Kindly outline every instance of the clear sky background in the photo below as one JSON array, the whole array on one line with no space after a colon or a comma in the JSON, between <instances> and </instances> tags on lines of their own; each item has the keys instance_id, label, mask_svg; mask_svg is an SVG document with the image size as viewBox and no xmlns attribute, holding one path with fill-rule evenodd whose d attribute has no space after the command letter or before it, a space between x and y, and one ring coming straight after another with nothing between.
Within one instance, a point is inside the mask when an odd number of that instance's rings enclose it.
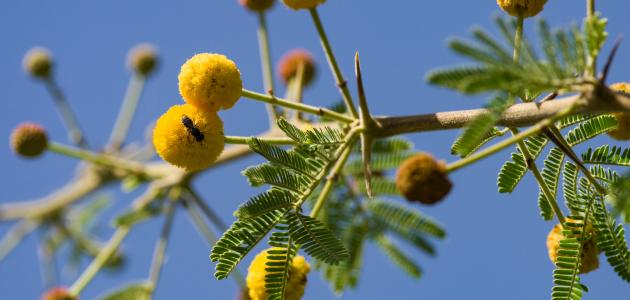
<instances>
[{"instance_id":1,"label":"clear sky background","mask_svg":"<svg viewBox=\"0 0 630 300\"><path fill-rule=\"evenodd\" d=\"M124 64L127 49L140 42L150 42L158 47L162 61L159 71L148 81L129 139L141 140L147 125L172 105L182 102L177 89L177 75L181 64L196 52L224 53L239 65L245 88L262 91L256 32L256 19L233 0L127 1L47 1L19 0L0 3L0 97L0 137L7 141L13 127L23 121L34 121L45 125L53 141L68 142L45 87L27 77L21 70L22 55L33 46L47 46L55 56L57 78L67 95L91 144L100 147L106 142L130 75ZM510 197L496 193L496 175L501 165L510 155L506 150L487 160L452 174L455 187L446 201L434 207L420 209L445 225L449 235L445 241L437 243L438 255L434 258L416 254L425 272L420 280L411 279L393 265L372 246L368 247L359 288L345 293L342 299L547 299L551 293L553 264L547 259L546 236L553 224L541 220L536 203L538 190L530 174ZM431 68L463 62L446 48L446 41L455 36L466 36L474 24L490 29L492 17L500 13L494 1L386 1L330 0L319 10L344 73L349 77L352 73L354 51L360 50L366 86L372 112L379 115L395 115L480 107L485 101L484 97L464 97L456 93L428 86L422 78ZM213 278L213 266L208 258L210 247L193 229L185 214L178 213L156 299L234 299L236 285L230 280L218 281ZM77 161L53 154L31 161L16 158L6 143L0 149L0 203L40 197L62 185L73 175ZM305 91L306 102L327 106L339 98L308 13L291 11L278 3L269 16L274 62L290 48L303 47L311 50L320 64L320 72L314 85ZM245 167L262 161L257 157L250 157L205 173L195 184L208 203L230 221L237 205L257 193L238 172ZM147 276L155 240L162 222L156 220L144 223L133 230L124 246L128 261L123 273L101 273L85 291L82 299L92 299L109 288ZM33 234L0 264L0 299L36 299L43 291L37 256L37 234ZM231 111L220 112L228 135L253 135L266 129L266 115L262 104L242 99ZM590 289L586 299L630 299L630 285L617 278L602 256L600 269L582 277ZM550 0L543 14L553 26L566 26L584 16L584 1ZM598 9L610 18L609 31L612 38L624 33L630 35L630 1L598 1ZM457 131L410 134L418 150L429 151L448 161L456 160L447 153ZM630 80L630 42L625 40L610 76L611 82ZM317 272L310 274L305 299L333 299L334 295ZM121 213L137 193L126 195L115 185L102 192L116 199L107 214ZM112 232L105 220L101 227L106 238ZM0 233L5 233L11 224L0 222ZM62 284L71 285L73 278L62 277ZM530 34L535 22L528 21L526 25ZM243 271L250 260L250 256L241 266Z\"/></svg>"}]
</instances>

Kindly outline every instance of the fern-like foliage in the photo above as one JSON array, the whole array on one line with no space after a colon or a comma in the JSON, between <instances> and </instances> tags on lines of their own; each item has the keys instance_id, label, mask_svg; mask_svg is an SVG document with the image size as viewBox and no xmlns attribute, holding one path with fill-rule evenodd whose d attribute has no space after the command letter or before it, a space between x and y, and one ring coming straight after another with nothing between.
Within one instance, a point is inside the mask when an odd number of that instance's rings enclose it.
<instances>
[{"instance_id":1,"label":"fern-like foliage","mask_svg":"<svg viewBox=\"0 0 630 300\"><path fill-rule=\"evenodd\" d=\"M628 282L630 282L630 253L625 237L625 231L622 225L617 223L614 219L609 216L607 210L603 201L598 201L594 203L594 225L597 235L597 247L604 252L610 265L615 271L619 277Z\"/></svg>"},{"instance_id":2,"label":"fern-like foliage","mask_svg":"<svg viewBox=\"0 0 630 300\"><path fill-rule=\"evenodd\" d=\"M564 159L564 153L556 147L552 148L544 162L544 167L541 174L547 187L551 193L552 199L548 199L542 189L539 193L538 198L538 203L541 215L544 220L551 220L553 217L553 212L549 203L551 201L556 201L558 185Z\"/></svg>"},{"instance_id":3,"label":"fern-like foliage","mask_svg":"<svg viewBox=\"0 0 630 300\"><path fill-rule=\"evenodd\" d=\"M583 292L588 290L584 285L580 283L580 279L578 275L581 261L581 257L583 250L583 246L586 241L586 237L584 234L585 222L566 221L563 225L564 228L562 232L564 238L559 242L559 246L557 253L556 268L553 273L553 277L554 285L552 289L552 300L562 300L581 299ZM574 220L583 220L585 216L570 216ZM584 212L588 213L588 210Z\"/></svg>"},{"instance_id":4,"label":"fern-like foliage","mask_svg":"<svg viewBox=\"0 0 630 300\"><path fill-rule=\"evenodd\" d=\"M419 265L414 261L397 246L385 235L379 235L375 238L376 244L389 258L393 262L408 274L413 277L418 278L422 275L422 271Z\"/></svg>"},{"instance_id":5,"label":"fern-like foliage","mask_svg":"<svg viewBox=\"0 0 630 300\"><path fill-rule=\"evenodd\" d=\"M470 143L472 142L466 140L463 135L458 137L452 145L451 148L451 154L456 154L463 158L468 156L476 151L490 141L495 138L504 135L505 131L500 129L496 127L493 127L475 143Z\"/></svg>"},{"instance_id":6,"label":"fern-like foliage","mask_svg":"<svg viewBox=\"0 0 630 300\"><path fill-rule=\"evenodd\" d=\"M296 253L296 248L288 231L289 227L285 224L280 224L276 226L276 231L273 232L269 240L269 245L273 247L267 251L267 261L266 265L265 284L267 299L274 300L284 300L286 292L285 291L290 274L291 264Z\"/></svg>"},{"instance_id":7,"label":"fern-like foliage","mask_svg":"<svg viewBox=\"0 0 630 300\"><path fill-rule=\"evenodd\" d=\"M574 146L584 142L597 136L605 133L617 127L618 123L615 117L611 115L602 115L587 120L582 122L576 127L569 131L565 138L568 143L572 146Z\"/></svg>"},{"instance_id":8,"label":"fern-like foliage","mask_svg":"<svg viewBox=\"0 0 630 300\"><path fill-rule=\"evenodd\" d=\"M615 146L611 147L608 145L604 145L595 149L589 148L586 152L582 154L582 162L589 164L599 164L621 166L630 167L630 148L624 148L619 146Z\"/></svg>"},{"instance_id":9,"label":"fern-like foliage","mask_svg":"<svg viewBox=\"0 0 630 300\"><path fill-rule=\"evenodd\" d=\"M254 197L239 207L235 213L237 219L212 248L210 259L216 263L215 277L219 279L226 278L242 259L270 232L275 228L270 244L285 250L287 259L292 255L291 244L302 244L306 252L317 258L330 263L337 263L345 258L347 254L342 244L318 221L301 214L301 204L312 194L336 159L334 152L345 145L344 133L336 129L326 128L303 131L281 119L277 126L298 144L289 151L252 137L248 144L252 150L268 160L268 162L246 169L243 173L252 185L256 186L265 184L270 185L270 189ZM286 268L275 273L269 279L268 286L271 294L282 297L287 275ZM282 244L287 235L292 243ZM281 276L279 283L277 276Z\"/></svg>"},{"instance_id":10,"label":"fern-like foliage","mask_svg":"<svg viewBox=\"0 0 630 300\"><path fill-rule=\"evenodd\" d=\"M527 172L527 164L522 154L519 150L511 154L511 160L506 162L500 169L497 181L498 189L499 193L511 193L515 188ZM535 136L525 140L525 144L529 150L534 159L538 157L548 142L547 138L540 136Z\"/></svg>"},{"instance_id":11,"label":"fern-like foliage","mask_svg":"<svg viewBox=\"0 0 630 300\"><path fill-rule=\"evenodd\" d=\"M483 31L478 29L473 32L473 42L454 40L449 45L454 52L473 61L472 65L441 69L430 72L427 78L430 83L454 89L464 93L471 94L486 92L508 92L515 95L521 95L527 103L532 100L534 96L546 91L569 90L574 85L580 83L582 78L574 74L582 74L586 67L586 56L601 47L601 37L595 37L596 32L585 34L578 30L567 31L559 31L555 34L551 33L547 24L544 20L539 23L539 32L544 58L539 58L527 40L523 41L522 53L520 62L513 61L511 53L515 28L515 23L498 18L496 24L506 41L501 43Z\"/></svg>"}]
</instances>

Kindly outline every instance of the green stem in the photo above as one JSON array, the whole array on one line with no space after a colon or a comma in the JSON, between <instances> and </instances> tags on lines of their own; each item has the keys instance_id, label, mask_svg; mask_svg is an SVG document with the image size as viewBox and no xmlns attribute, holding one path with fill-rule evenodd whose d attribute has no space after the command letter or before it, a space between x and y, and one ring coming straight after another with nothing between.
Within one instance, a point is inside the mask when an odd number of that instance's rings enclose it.
<instances>
[{"instance_id":1,"label":"green stem","mask_svg":"<svg viewBox=\"0 0 630 300\"><path fill-rule=\"evenodd\" d=\"M26 219L20 221L10 229L0 241L0 262L10 253L14 250L17 245L29 234L39 226L39 222L31 220Z\"/></svg>"},{"instance_id":2,"label":"green stem","mask_svg":"<svg viewBox=\"0 0 630 300\"><path fill-rule=\"evenodd\" d=\"M522 45L523 32L524 24L524 17L522 12L519 12L519 14L517 18L517 25L514 40L514 45L513 58L514 62L518 63L520 59L520 52Z\"/></svg>"},{"instance_id":3,"label":"green stem","mask_svg":"<svg viewBox=\"0 0 630 300\"><path fill-rule=\"evenodd\" d=\"M247 145L251 139L256 138L264 142L274 145L295 145L296 143L295 141L289 138L280 138L282 137L274 138L260 138L254 137L234 136L225 136L225 144L238 144Z\"/></svg>"},{"instance_id":4,"label":"green stem","mask_svg":"<svg viewBox=\"0 0 630 300\"><path fill-rule=\"evenodd\" d=\"M595 0L588 0L586 1L587 5L587 18L590 18L594 16L595 10Z\"/></svg>"},{"instance_id":5,"label":"green stem","mask_svg":"<svg viewBox=\"0 0 630 300\"><path fill-rule=\"evenodd\" d=\"M70 140L76 145L82 148L86 148L88 147L86 139L84 134L80 127L77 119L70 106L66 100L64 95L61 89L52 78L45 79L44 82L46 87L53 99L56 106L69 133Z\"/></svg>"},{"instance_id":6,"label":"green stem","mask_svg":"<svg viewBox=\"0 0 630 300\"><path fill-rule=\"evenodd\" d=\"M116 150L120 148L124 142L135 113L139 100L141 96L146 78L145 76L134 72L129 81L128 87L120 110L118 115L109 140L109 147Z\"/></svg>"},{"instance_id":7,"label":"green stem","mask_svg":"<svg viewBox=\"0 0 630 300\"><path fill-rule=\"evenodd\" d=\"M347 146L344 150L339 158L336 163L331 170L328 176L320 194L314 205L312 210L310 214L311 217L315 218L319 213L323 207L337 179L351 152L352 146Z\"/></svg>"},{"instance_id":8,"label":"green stem","mask_svg":"<svg viewBox=\"0 0 630 300\"><path fill-rule=\"evenodd\" d=\"M586 72L588 76L595 76L597 69L597 57L595 56L588 55L587 60L587 64L588 68L587 68ZM586 3L586 18L589 19L595 16L595 0L587 0Z\"/></svg>"},{"instance_id":9,"label":"green stem","mask_svg":"<svg viewBox=\"0 0 630 300\"><path fill-rule=\"evenodd\" d=\"M329 65L340 91L343 98L345 104L352 117L357 118L358 116L356 109L353 103L351 95L347 86L347 83L342 74L335 57L333 52L329 41L324 29L318 13L316 8L312 8L309 10L316 28L319 35L320 41L323 48L328 61Z\"/></svg>"},{"instance_id":10,"label":"green stem","mask_svg":"<svg viewBox=\"0 0 630 300\"><path fill-rule=\"evenodd\" d=\"M192 197L184 197L182 203L185 207L187 211L189 216L198 232L204 237L210 246L216 243L217 239L215 234L211 231L207 224L200 215L195 206ZM246 285L245 278L236 267L231 273L231 277L236 281L240 289L246 289Z\"/></svg>"},{"instance_id":11,"label":"green stem","mask_svg":"<svg viewBox=\"0 0 630 300\"><path fill-rule=\"evenodd\" d=\"M175 210L175 203L171 201L167 206L165 214L166 215L165 220L161 232L160 237L155 247L154 254L151 266L149 278L152 287L152 291L154 291L157 284L160 276L161 270L164 264L164 260L168 242L173 223Z\"/></svg>"},{"instance_id":12,"label":"green stem","mask_svg":"<svg viewBox=\"0 0 630 300\"><path fill-rule=\"evenodd\" d=\"M131 229L127 226L120 226L115 232L108 242L90 264L88 267L68 290L68 293L72 296L77 297L82 291L91 281L115 252L122 243L125 238Z\"/></svg>"},{"instance_id":13,"label":"green stem","mask_svg":"<svg viewBox=\"0 0 630 300\"><path fill-rule=\"evenodd\" d=\"M79 149L53 142L48 144L48 150L55 153L79 159L100 165L139 174L144 174L145 170L142 164L131 161L124 160L116 157L105 154L100 154L92 152L88 150Z\"/></svg>"},{"instance_id":14,"label":"green stem","mask_svg":"<svg viewBox=\"0 0 630 300\"><path fill-rule=\"evenodd\" d=\"M544 196L557 218L560 223L564 223L565 218L557 202L556 198L551 191L548 186L541 174L532 155L523 140L519 140L518 143L518 147L522 154L528 168L533 174L539 186L540 186ZM518 134L518 129L511 129L514 134Z\"/></svg>"},{"instance_id":15,"label":"green stem","mask_svg":"<svg viewBox=\"0 0 630 300\"><path fill-rule=\"evenodd\" d=\"M263 78L264 88L266 92L271 93L275 90L273 79L273 72L271 60L269 40L267 27L265 13L263 10L258 13L258 31L257 29L258 37L259 47ZM271 127L272 129L276 125L275 121L279 116L275 106L271 104L267 104L267 110Z\"/></svg>"},{"instance_id":16,"label":"green stem","mask_svg":"<svg viewBox=\"0 0 630 300\"><path fill-rule=\"evenodd\" d=\"M191 199L201 210L205 214L207 218L219 231L223 232L228 229L227 225L222 221L218 214L210 207L192 187L188 187L185 189L190 193Z\"/></svg>"},{"instance_id":17,"label":"green stem","mask_svg":"<svg viewBox=\"0 0 630 300\"><path fill-rule=\"evenodd\" d=\"M294 102L268 95L262 94L247 90L243 89L242 92L242 96L247 98L288 108L303 112L321 116L345 123L350 123L355 121L355 118L342 114L333 111L328 109L319 107L311 106L306 104Z\"/></svg>"},{"instance_id":18,"label":"green stem","mask_svg":"<svg viewBox=\"0 0 630 300\"><path fill-rule=\"evenodd\" d=\"M511 137L473 154L463 159L454 162L448 165L447 172L452 172L473 163L502 150L530 136L540 133L545 128L551 125L558 120L571 114L577 107L574 102L574 104L562 110L552 117L543 120L535 124L529 128Z\"/></svg>"}]
</instances>

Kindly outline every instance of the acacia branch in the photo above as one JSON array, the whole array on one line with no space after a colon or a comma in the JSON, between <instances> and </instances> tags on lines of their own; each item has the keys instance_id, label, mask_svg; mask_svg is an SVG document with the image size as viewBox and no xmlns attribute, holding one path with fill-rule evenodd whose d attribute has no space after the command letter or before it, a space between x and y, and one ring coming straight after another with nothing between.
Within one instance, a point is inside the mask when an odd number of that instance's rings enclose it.
<instances>
[{"instance_id":1,"label":"acacia branch","mask_svg":"<svg viewBox=\"0 0 630 300\"><path fill-rule=\"evenodd\" d=\"M574 113L590 113L597 114L623 111L630 112L630 96L619 93L615 93L605 88L597 88L592 91L583 95L568 96L560 99L538 103L523 103L513 105L503 113L497 125L509 127L521 127L530 126L542 120L553 116L564 109L571 106L577 101L585 101L584 105ZM380 124L379 128L375 128L373 134L378 137L387 137L406 133L452 129L462 128L477 117L490 111L486 109L464 110L406 116L390 117L376 117L375 120Z\"/></svg>"}]
</instances>

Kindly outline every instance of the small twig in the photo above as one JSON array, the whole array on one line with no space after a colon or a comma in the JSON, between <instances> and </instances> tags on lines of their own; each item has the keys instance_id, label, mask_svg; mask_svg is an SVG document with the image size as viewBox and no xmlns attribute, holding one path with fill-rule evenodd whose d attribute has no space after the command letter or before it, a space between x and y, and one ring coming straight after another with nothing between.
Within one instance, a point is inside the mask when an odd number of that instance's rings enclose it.
<instances>
[{"instance_id":1,"label":"small twig","mask_svg":"<svg viewBox=\"0 0 630 300\"><path fill-rule=\"evenodd\" d=\"M156 244L155 248L149 276L149 280L152 287L152 291L154 291L159 279L162 268L164 264L166 250L172 228L175 212L175 202L170 202L166 207L165 216L165 220L161 230L160 237Z\"/></svg>"},{"instance_id":2,"label":"small twig","mask_svg":"<svg viewBox=\"0 0 630 300\"><path fill-rule=\"evenodd\" d=\"M130 125L132 121L143 90L144 84L147 77L135 71L130 79L127 90L124 97L123 103L119 112L114 126L111 133L108 145L113 150L118 150L123 144L128 132Z\"/></svg>"},{"instance_id":3,"label":"small twig","mask_svg":"<svg viewBox=\"0 0 630 300\"><path fill-rule=\"evenodd\" d=\"M275 90L273 78L273 71L272 64L266 20L266 16L264 11L258 11L258 28L257 30L260 55L264 86L265 91L273 92ZM275 106L269 103L266 105L269 118L270 128L276 127L276 121L279 115Z\"/></svg>"},{"instance_id":4,"label":"small twig","mask_svg":"<svg viewBox=\"0 0 630 300\"><path fill-rule=\"evenodd\" d=\"M255 138L266 143L274 145L295 145L296 143L295 141L289 138L283 137L258 137L230 136L225 136L225 144L238 144L247 145L251 139Z\"/></svg>"},{"instance_id":5,"label":"small twig","mask_svg":"<svg viewBox=\"0 0 630 300\"><path fill-rule=\"evenodd\" d=\"M329 41L324 29L318 13L316 8L310 8L310 13L315 26L319 35L320 41L326 55L331 70L336 81L336 83L340 91L347 109L350 113L352 117L357 118L358 115L346 82L336 60Z\"/></svg>"},{"instance_id":6,"label":"small twig","mask_svg":"<svg viewBox=\"0 0 630 300\"><path fill-rule=\"evenodd\" d=\"M6 258L24 238L39 226L39 222L34 221L30 220L21 220L11 228L9 230L0 241L0 262L2 262L4 258Z\"/></svg>"},{"instance_id":7,"label":"small twig","mask_svg":"<svg viewBox=\"0 0 630 300\"><path fill-rule=\"evenodd\" d=\"M228 229L227 225L222 221L218 214L216 214L197 192L196 190L191 187L187 187L186 189L190 195L191 201L200 208L202 212L206 215L207 219L220 231L223 232Z\"/></svg>"},{"instance_id":8,"label":"small twig","mask_svg":"<svg viewBox=\"0 0 630 300\"><path fill-rule=\"evenodd\" d=\"M618 50L621 44L622 38L621 36L616 39L616 40L607 59L603 69L602 72L599 77L599 81L603 84L605 84L608 75L613 61Z\"/></svg>"},{"instance_id":9,"label":"small twig","mask_svg":"<svg viewBox=\"0 0 630 300\"><path fill-rule=\"evenodd\" d=\"M46 87L49 92L50 93L66 127L69 132L70 140L76 145L82 148L87 148L88 146L85 136L79 125L78 121L70 106L66 100L64 94L60 88L53 79L52 76L44 81Z\"/></svg>"}]
</instances>

